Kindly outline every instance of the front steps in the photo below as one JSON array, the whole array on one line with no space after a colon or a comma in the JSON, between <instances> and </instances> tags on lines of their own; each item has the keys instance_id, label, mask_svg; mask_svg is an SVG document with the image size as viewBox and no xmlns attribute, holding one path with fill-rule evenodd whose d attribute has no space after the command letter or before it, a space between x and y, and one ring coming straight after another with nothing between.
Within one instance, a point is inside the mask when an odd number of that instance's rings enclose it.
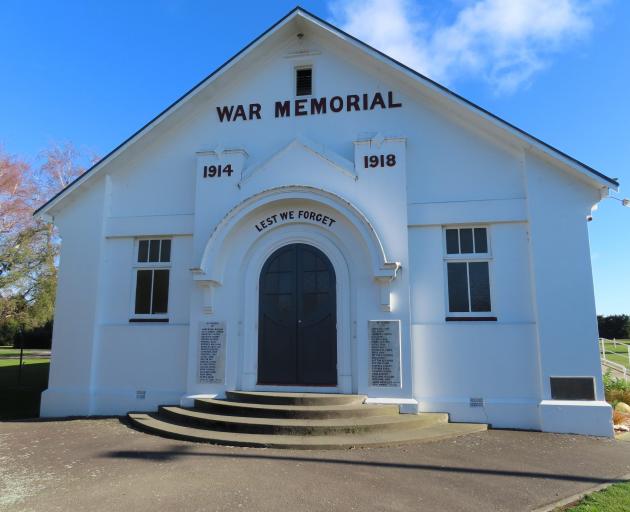
<instances>
[{"instance_id":1,"label":"front steps","mask_svg":"<svg viewBox=\"0 0 630 512\"><path fill-rule=\"evenodd\" d=\"M399 414L397 405L368 405L363 403L366 397L361 395L302 393L278 393L227 391L227 400L209 399L196 399L194 408L185 408L174 406L161 406L157 414L129 413L128 418L132 425L141 430L166 437L190 441L236 446L302 449L329 449L393 445L441 439L486 430L487 426L482 424L449 423L447 414L441 413Z\"/></svg>"}]
</instances>

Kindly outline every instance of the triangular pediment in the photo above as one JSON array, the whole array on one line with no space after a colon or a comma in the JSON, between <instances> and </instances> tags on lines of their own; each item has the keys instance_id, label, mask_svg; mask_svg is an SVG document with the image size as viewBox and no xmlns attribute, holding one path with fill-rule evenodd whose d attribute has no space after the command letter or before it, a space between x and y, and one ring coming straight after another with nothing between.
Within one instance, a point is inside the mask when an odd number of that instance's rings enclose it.
<instances>
[{"instance_id":1,"label":"triangular pediment","mask_svg":"<svg viewBox=\"0 0 630 512\"><path fill-rule=\"evenodd\" d=\"M78 190L124 152L141 140L149 141L168 130L169 124L173 125L196 112L200 103L220 89L227 75L233 76L247 68L246 64L260 60L281 42L296 34L310 31L328 44L358 56L368 58L375 69L382 73L391 73L393 77L422 92L437 104L441 104L493 133L516 142L518 146L544 156L560 167L584 176L595 186L617 189L617 181L580 162L431 80L309 12L297 7L262 34L112 151L82 175L37 210L36 214L47 215L54 214L55 209L73 190ZM314 144L305 143L297 138L289 143L277 156L300 145L305 151L309 151L328 162L340 171L355 177L354 165L344 158ZM288 60L317 55L320 50L315 47L303 47L297 42L283 49L283 58ZM259 171L254 164L243 173L243 180ZM265 166L264 161L257 166Z\"/></svg>"},{"instance_id":2,"label":"triangular pediment","mask_svg":"<svg viewBox=\"0 0 630 512\"><path fill-rule=\"evenodd\" d=\"M339 172L353 180L357 180L358 176L355 170L355 166L353 162L324 146L302 136L299 136L293 139L279 150L259 162L254 162L243 170L239 187L250 179L255 175L265 172L265 170L280 167L286 167L286 162L291 162L306 158L311 159L315 158L320 160L324 169L328 168L333 172Z\"/></svg>"}]
</instances>

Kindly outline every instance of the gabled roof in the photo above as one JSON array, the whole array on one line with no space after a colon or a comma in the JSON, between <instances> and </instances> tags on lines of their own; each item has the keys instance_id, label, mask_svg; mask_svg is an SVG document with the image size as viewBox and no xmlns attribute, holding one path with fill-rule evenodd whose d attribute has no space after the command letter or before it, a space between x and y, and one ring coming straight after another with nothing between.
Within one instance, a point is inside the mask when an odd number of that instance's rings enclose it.
<instances>
[{"instance_id":1,"label":"gabled roof","mask_svg":"<svg viewBox=\"0 0 630 512\"><path fill-rule=\"evenodd\" d=\"M43 214L86 181L91 178L110 161L132 144L155 127L181 106L220 76L274 33L297 17L317 25L350 44L361 49L374 57L387 63L405 74L414 78L420 85L428 88L462 107L470 110L494 124L502 128L528 145L567 166L589 177L603 187L618 189L619 182L541 140L420 73L416 71L304 9L298 6L291 11L173 103L100 160L83 174L68 185L35 211L34 215Z\"/></svg>"}]
</instances>

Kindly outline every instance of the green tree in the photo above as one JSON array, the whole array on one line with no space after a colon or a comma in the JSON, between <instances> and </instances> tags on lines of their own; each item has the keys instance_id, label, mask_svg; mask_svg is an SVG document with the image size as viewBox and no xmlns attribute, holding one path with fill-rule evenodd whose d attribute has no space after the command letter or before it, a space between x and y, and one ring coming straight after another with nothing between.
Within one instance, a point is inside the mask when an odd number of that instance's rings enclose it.
<instances>
[{"instance_id":1,"label":"green tree","mask_svg":"<svg viewBox=\"0 0 630 512\"><path fill-rule=\"evenodd\" d=\"M630 339L630 315L620 314L622 315L611 315L607 316L597 315L598 324L599 336L608 339Z\"/></svg>"}]
</instances>

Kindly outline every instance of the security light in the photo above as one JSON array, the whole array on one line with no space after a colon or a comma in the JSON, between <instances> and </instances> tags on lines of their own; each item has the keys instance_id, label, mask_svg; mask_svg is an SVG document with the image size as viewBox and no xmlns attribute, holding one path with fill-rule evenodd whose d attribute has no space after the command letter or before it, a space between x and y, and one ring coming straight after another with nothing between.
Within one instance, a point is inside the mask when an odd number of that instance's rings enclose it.
<instances>
[{"instance_id":1,"label":"security light","mask_svg":"<svg viewBox=\"0 0 630 512\"><path fill-rule=\"evenodd\" d=\"M608 196L609 198L614 199L618 201L625 207L630 207L630 199L626 198L620 198L613 196Z\"/></svg>"}]
</instances>

